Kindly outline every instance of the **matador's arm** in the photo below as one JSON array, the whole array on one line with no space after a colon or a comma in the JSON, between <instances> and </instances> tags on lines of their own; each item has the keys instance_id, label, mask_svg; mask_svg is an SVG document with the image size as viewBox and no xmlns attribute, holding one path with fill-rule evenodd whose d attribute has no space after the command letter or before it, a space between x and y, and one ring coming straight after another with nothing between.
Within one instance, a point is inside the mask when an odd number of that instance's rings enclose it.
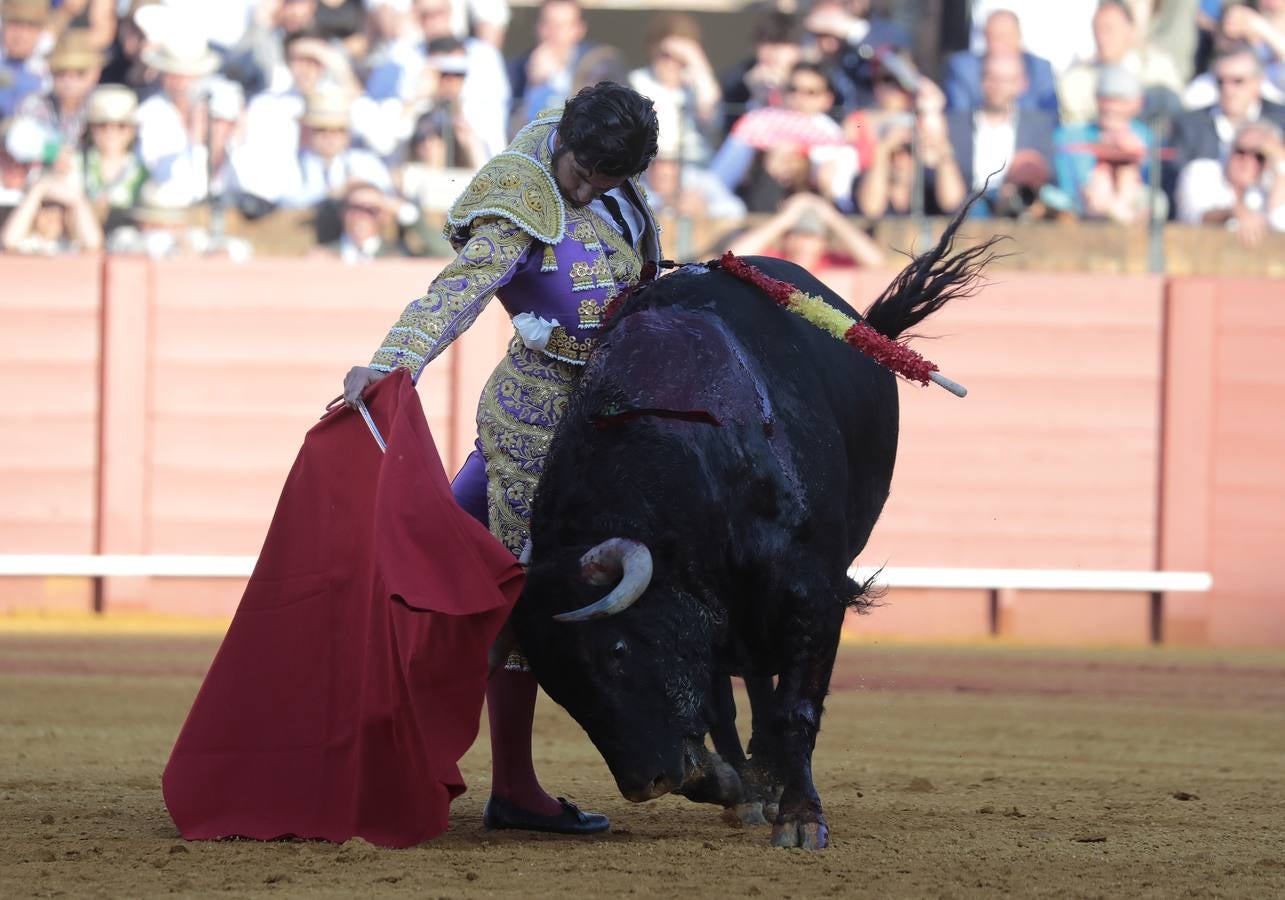
<instances>
[{"instance_id":1,"label":"matador's arm","mask_svg":"<svg viewBox=\"0 0 1285 900\"><path fill-rule=\"evenodd\" d=\"M532 236L510 221L497 217L479 217L472 222L470 236L453 261L447 264L432 282L425 294L408 305L373 357L370 368L386 372L398 368L409 369L416 380L424 367L474 322L497 291L509 281L534 242Z\"/></svg>"}]
</instances>

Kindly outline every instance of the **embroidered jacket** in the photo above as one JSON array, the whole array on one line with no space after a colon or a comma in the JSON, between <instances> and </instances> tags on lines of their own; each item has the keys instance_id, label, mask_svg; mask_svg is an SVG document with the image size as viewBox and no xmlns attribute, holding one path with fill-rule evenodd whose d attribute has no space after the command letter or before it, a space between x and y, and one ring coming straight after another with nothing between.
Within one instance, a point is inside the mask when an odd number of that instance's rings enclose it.
<instances>
[{"instance_id":1,"label":"embroidered jacket","mask_svg":"<svg viewBox=\"0 0 1285 900\"><path fill-rule=\"evenodd\" d=\"M644 261L660 259L658 231L638 178L631 179L623 186L644 215L646 224L637 249L628 245L616 228L589 208L575 209L565 205L552 173L552 138L561 114L556 112L537 118L521 130L507 149L484 165L448 213L448 235L459 253L431 283L425 295L410 303L373 358L371 367L383 371L404 367L416 374L475 321L491 298L498 294L526 346L569 364L583 365L592 349L604 308L618 292L638 279Z\"/></svg>"}]
</instances>

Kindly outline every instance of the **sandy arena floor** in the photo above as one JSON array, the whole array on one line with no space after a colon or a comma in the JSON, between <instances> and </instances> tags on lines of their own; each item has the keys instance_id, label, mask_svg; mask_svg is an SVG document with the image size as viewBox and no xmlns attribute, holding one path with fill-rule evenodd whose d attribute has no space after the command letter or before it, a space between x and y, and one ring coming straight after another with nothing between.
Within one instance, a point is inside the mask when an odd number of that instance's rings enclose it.
<instances>
[{"instance_id":1,"label":"sandy arena floor","mask_svg":"<svg viewBox=\"0 0 1285 900\"><path fill-rule=\"evenodd\" d=\"M486 833L479 820L489 777L485 735L463 762L471 790L455 804L453 829L434 843L396 852L365 844L183 842L162 807L158 775L217 641L209 636L14 633L0 632L0 896L9 897L277 896L462 898L657 895L673 897L1285 897L1285 654L858 645L843 649L815 758L816 777L832 830L832 849L816 854L770 849L767 829L737 829L721 823L716 810L669 797L640 807L620 799L601 760L575 725L553 704L542 704L536 723L537 764L548 786L613 819L613 831L591 840Z\"/></svg>"}]
</instances>

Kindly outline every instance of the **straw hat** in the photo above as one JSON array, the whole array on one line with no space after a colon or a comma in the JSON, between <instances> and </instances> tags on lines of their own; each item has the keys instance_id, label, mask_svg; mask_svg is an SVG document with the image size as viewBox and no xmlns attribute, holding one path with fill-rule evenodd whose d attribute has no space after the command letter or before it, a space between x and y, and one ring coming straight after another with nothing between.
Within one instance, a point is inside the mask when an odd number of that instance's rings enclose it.
<instances>
[{"instance_id":1,"label":"straw hat","mask_svg":"<svg viewBox=\"0 0 1285 900\"><path fill-rule=\"evenodd\" d=\"M140 223L170 225L178 225L187 224L189 205L182 189L174 186L148 181L140 189L137 203L130 213L134 221Z\"/></svg>"},{"instance_id":2,"label":"straw hat","mask_svg":"<svg viewBox=\"0 0 1285 900\"><path fill-rule=\"evenodd\" d=\"M52 71L101 69L104 63L104 54L93 42L91 32L83 28L68 28L57 40L47 59L48 68Z\"/></svg>"},{"instance_id":3,"label":"straw hat","mask_svg":"<svg viewBox=\"0 0 1285 900\"><path fill-rule=\"evenodd\" d=\"M123 85L107 84L95 88L88 97L86 113L88 123L135 123L135 114L138 104L137 98L133 90Z\"/></svg>"},{"instance_id":4,"label":"straw hat","mask_svg":"<svg viewBox=\"0 0 1285 900\"><path fill-rule=\"evenodd\" d=\"M138 9L133 20L151 42L144 50L141 57L144 64L162 73L200 77L211 74L220 67L220 57L210 49L206 36L182 21L180 9L164 4L151 4Z\"/></svg>"},{"instance_id":5,"label":"straw hat","mask_svg":"<svg viewBox=\"0 0 1285 900\"><path fill-rule=\"evenodd\" d=\"M45 24L49 11L49 0L4 0L0 7L0 18L7 22L19 22L40 25Z\"/></svg>"},{"instance_id":6,"label":"straw hat","mask_svg":"<svg viewBox=\"0 0 1285 900\"><path fill-rule=\"evenodd\" d=\"M337 128L348 129L350 125L350 113L352 98L348 92L340 89L322 87L308 96L301 124L313 128Z\"/></svg>"}]
</instances>

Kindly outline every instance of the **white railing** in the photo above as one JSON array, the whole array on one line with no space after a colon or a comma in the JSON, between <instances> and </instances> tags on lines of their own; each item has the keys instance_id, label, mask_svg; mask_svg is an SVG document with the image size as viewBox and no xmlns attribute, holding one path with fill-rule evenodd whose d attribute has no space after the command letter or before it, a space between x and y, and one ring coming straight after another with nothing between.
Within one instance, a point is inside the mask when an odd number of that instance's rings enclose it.
<instances>
[{"instance_id":1,"label":"white railing","mask_svg":"<svg viewBox=\"0 0 1285 900\"><path fill-rule=\"evenodd\" d=\"M935 567L885 567L875 582L890 588L1016 590L1056 590L1146 592L1202 592L1210 590L1213 580L1208 572L1172 571ZM249 577L256 560L255 556L181 555L134 555L0 554L0 577ZM877 571L874 567L858 566L848 572L855 580L864 581Z\"/></svg>"}]
</instances>

